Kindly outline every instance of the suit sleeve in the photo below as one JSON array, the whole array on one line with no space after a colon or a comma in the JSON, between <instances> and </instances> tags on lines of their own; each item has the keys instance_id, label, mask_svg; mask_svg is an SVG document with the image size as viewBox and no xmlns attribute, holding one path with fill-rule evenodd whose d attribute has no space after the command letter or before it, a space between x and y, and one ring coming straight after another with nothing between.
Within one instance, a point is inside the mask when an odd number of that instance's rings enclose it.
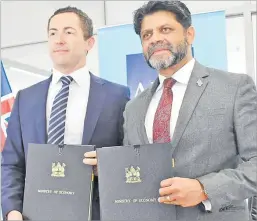
<instances>
[{"instance_id":1,"label":"suit sleeve","mask_svg":"<svg viewBox=\"0 0 257 221\"><path fill-rule=\"evenodd\" d=\"M18 92L15 101L8 124L7 133L7 137L4 148L2 153L1 166L1 172L2 176L1 183L1 198L3 217L6 217L9 211L16 210L22 212L23 198L24 187L25 179L25 157L23 145L22 140L22 136L20 120L19 112L20 92Z\"/></svg>"},{"instance_id":2,"label":"suit sleeve","mask_svg":"<svg viewBox=\"0 0 257 221\"><path fill-rule=\"evenodd\" d=\"M126 87L124 91L124 94L123 99L121 104L119 120L119 142L118 140L119 145L123 145L124 135L123 124L124 126L124 118L123 114L125 109L125 107L127 103L130 99L130 92L129 88Z\"/></svg>"},{"instance_id":3,"label":"suit sleeve","mask_svg":"<svg viewBox=\"0 0 257 221\"><path fill-rule=\"evenodd\" d=\"M257 109L257 95L256 88L252 79L246 75L242 75L235 97L234 104L234 134L237 145L237 152L241 159L239 165L234 169L225 169L215 173L211 173L198 178L198 179L203 185L210 201L212 206L212 211L218 211L222 207L227 205L234 201L241 201L257 194L256 186L257 182Z\"/></svg>"}]
</instances>

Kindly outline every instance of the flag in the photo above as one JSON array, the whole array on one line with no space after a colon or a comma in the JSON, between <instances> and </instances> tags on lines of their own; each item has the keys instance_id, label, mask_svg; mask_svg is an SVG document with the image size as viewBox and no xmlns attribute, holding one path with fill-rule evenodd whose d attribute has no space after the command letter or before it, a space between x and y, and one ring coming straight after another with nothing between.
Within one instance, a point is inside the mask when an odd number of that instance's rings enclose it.
<instances>
[{"instance_id":1,"label":"flag","mask_svg":"<svg viewBox=\"0 0 257 221\"><path fill-rule=\"evenodd\" d=\"M4 68L2 61L1 62L1 147L0 149L2 153L7 135L6 130L8 125L8 121L11 113L12 107L14 103L14 97L7 77Z\"/></svg>"}]
</instances>

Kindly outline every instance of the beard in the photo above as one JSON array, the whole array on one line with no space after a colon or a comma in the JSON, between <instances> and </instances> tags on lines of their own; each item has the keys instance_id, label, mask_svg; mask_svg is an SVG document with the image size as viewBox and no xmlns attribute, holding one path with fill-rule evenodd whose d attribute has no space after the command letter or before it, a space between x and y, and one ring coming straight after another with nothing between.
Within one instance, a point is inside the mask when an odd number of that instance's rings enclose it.
<instances>
[{"instance_id":1,"label":"beard","mask_svg":"<svg viewBox=\"0 0 257 221\"><path fill-rule=\"evenodd\" d=\"M166 69L173 66L177 64L182 60L184 59L187 54L187 50L188 44L186 37L185 40L175 47L170 43L168 42L159 42L155 44L150 46L147 51L144 55L147 62L150 67L157 70ZM155 50L168 50L170 53L170 55L161 54L159 55L154 55Z\"/></svg>"}]
</instances>

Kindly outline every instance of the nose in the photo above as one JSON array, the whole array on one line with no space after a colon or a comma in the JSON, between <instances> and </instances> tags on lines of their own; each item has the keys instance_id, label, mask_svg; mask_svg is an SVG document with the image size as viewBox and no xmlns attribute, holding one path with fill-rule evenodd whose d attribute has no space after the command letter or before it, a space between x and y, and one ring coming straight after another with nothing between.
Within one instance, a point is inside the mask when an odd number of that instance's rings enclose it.
<instances>
[{"instance_id":1,"label":"nose","mask_svg":"<svg viewBox=\"0 0 257 221\"><path fill-rule=\"evenodd\" d=\"M164 38L162 34L158 32L153 32L151 39L151 44L155 44L161 42L165 41L164 40Z\"/></svg>"},{"instance_id":2,"label":"nose","mask_svg":"<svg viewBox=\"0 0 257 221\"><path fill-rule=\"evenodd\" d=\"M65 44L65 40L62 34L56 34L55 39L55 43L59 45L61 45Z\"/></svg>"}]
</instances>

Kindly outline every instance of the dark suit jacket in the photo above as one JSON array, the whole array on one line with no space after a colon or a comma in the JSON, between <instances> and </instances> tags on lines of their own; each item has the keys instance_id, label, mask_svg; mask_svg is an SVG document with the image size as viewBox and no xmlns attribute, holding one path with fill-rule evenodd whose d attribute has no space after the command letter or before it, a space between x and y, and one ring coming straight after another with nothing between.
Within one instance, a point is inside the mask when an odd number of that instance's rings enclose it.
<instances>
[{"instance_id":1,"label":"dark suit jacket","mask_svg":"<svg viewBox=\"0 0 257 221\"><path fill-rule=\"evenodd\" d=\"M9 122L7 132L7 138L4 149L2 153L2 162L1 171L2 169L1 189L2 207L4 218L10 210L17 210L22 212L26 165L26 158L29 143L37 143L42 144L47 142L46 119L46 104L49 85L51 81L51 77L46 80L18 92ZM84 132L82 142L83 145L91 144L96 145L97 148L105 146L114 146L122 144L123 136L123 132L122 128L123 122L123 111L129 98L129 88L109 82L90 74L91 83L90 88L87 111L84 124ZM92 213L93 219L100 219L99 210L98 180L96 178L93 199L93 209Z\"/></svg>"}]
</instances>

